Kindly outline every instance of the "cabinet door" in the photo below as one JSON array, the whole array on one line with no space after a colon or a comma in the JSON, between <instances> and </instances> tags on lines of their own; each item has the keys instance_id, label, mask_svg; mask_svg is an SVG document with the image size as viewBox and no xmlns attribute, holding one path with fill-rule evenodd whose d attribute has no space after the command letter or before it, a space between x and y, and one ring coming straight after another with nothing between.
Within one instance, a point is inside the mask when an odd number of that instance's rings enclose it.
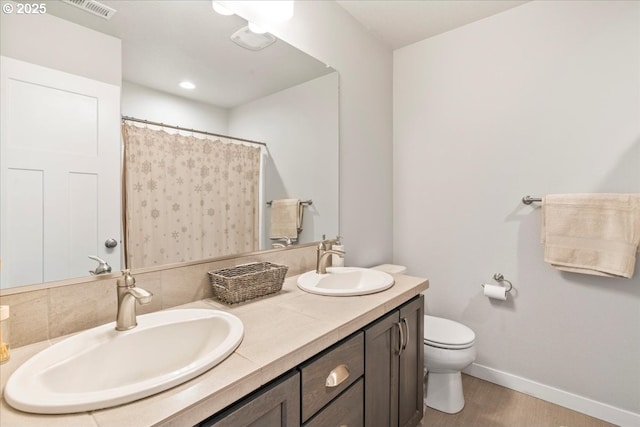
<instances>
[{"instance_id":1,"label":"cabinet door","mask_svg":"<svg viewBox=\"0 0 640 427\"><path fill-rule=\"evenodd\" d=\"M220 414L200 424L200 427L300 427L300 382L299 373L295 372L277 381L255 395L248 398Z\"/></svg>"},{"instance_id":2,"label":"cabinet door","mask_svg":"<svg viewBox=\"0 0 640 427\"><path fill-rule=\"evenodd\" d=\"M423 350L424 324L423 320L424 314L424 298L421 294L419 298L413 300L400 308L400 322L404 330L405 345L400 353L399 362L399 427L415 427L423 417L423 386L424 354Z\"/></svg>"},{"instance_id":3,"label":"cabinet door","mask_svg":"<svg viewBox=\"0 0 640 427\"><path fill-rule=\"evenodd\" d=\"M398 406L399 362L398 354L399 346L399 311L394 311L365 329L365 426L372 427L384 426L389 427L398 427Z\"/></svg>"}]
</instances>

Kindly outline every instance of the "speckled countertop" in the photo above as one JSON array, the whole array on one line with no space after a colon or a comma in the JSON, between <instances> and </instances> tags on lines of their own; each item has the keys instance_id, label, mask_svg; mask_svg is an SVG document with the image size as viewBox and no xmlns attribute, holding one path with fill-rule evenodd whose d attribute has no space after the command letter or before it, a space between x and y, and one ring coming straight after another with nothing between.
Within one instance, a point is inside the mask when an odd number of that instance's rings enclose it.
<instances>
[{"instance_id":1,"label":"speckled countertop","mask_svg":"<svg viewBox=\"0 0 640 427\"><path fill-rule=\"evenodd\" d=\"M2 426L54 427L157 426L186 426L196 424L361 328L428 288L427 279L395 274L395 285L386 291L370 295L351 297L329 297L310 294L299 290L296 285L297 275L286 279L281 292L272 296L230 307L209 299L198 301L175 308L215 308L230 312L242 320L245 327L245 337L234 353L217 366L190 381L158 394L120 406L84 413L61 415L41 415L24 413L13 409L2 399L0 406L0 422ZM9 362L0 366L2 389L12 372L29 358L58 340L42 342L14 349ZM171 344L167 342L167 350L171 350Z\"/></svg>"}]
</instances>

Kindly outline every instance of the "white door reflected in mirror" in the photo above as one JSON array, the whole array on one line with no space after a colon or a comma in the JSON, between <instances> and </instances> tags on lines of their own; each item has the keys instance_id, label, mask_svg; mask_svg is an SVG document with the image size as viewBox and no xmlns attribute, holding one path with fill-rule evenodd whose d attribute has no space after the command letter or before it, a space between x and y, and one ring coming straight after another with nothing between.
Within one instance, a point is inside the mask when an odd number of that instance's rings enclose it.
<instances>
[{"instance_id":1,"label":"white door reflected in mirror","mask_svg":"<svg viewBox=\"0 0 640 427\"><path fill-rule=\"evenodd\" d=\"M0 160L3 187L2 194L1 252L4 266L1 271L0 288L86 276L96 265L87 255L96 255L108 262L114 269L119 269L121 256L119 247L121 202L119 181L120 159L118 124L120 93L119 87L6 57L1 57L1 82L2 122L3 155ZM109 237L117 244L109 248L104 242Z\"/></svg>"}]
</instances>

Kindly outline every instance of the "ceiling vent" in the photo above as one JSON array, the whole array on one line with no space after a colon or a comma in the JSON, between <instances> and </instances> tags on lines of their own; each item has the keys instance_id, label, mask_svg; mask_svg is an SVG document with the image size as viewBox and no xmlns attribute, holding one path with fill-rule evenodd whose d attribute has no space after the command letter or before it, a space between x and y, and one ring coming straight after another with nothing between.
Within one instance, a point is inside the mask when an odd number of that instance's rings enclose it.
<instances>
[{"instance_id":1,"label":"ceiling vent","mask_svg":"<svg viewBox=\"0 0 640 427\"><path fill-rule=\"evenodd\" d=\"M116 12L116 10L112 8L93 0L62 0L63 2L76 7L84 11L103 18L104 19L109 20Z\"/></svg>"},{"instance_id":2,"label":"ceiling vent","mask_svg":"<svg viewBox=\"0 0 640 427\"><path fill-rule=\"evenodd\" d=\"M276 40L275 36L268 33L258 34L251 31L248 26L242 28L230 36L231 40L242 47L254 51L259 51L274 43Z\"/></svg>"}]
</instances>

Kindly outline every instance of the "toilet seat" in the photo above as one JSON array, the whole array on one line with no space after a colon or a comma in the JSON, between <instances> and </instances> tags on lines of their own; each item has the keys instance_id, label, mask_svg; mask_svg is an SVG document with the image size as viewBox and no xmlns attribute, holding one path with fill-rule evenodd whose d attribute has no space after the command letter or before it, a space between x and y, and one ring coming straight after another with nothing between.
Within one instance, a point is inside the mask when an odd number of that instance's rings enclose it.
<instances>
[{"instance_id":1,"label":"toilet seat","mask_svg":"<svg viewBox=\"0 0 640 427\"><path fill-rule=\"evenodd\" d=\"M424 344L435 347L447 349L466 349L473 345L475 338L475 333L471 329L464 325L451 320L428 315L424 315Z\"/></svg>"}]
</instances>

